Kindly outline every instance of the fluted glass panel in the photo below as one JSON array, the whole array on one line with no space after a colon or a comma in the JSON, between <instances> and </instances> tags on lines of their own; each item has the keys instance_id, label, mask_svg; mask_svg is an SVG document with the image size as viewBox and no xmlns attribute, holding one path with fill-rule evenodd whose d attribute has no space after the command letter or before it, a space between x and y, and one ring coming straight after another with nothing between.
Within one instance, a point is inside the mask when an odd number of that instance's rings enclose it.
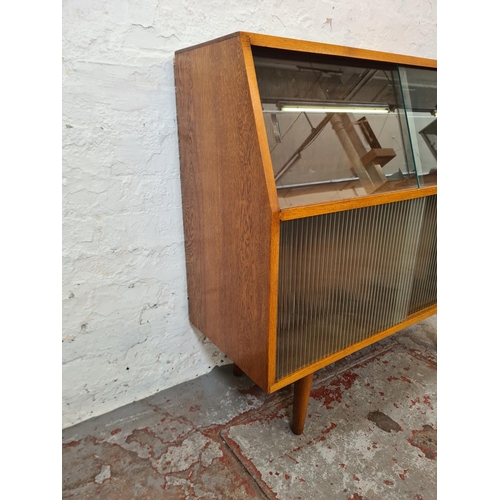
<instances>
[{"instance_id":1,"label":"fluted glass panel","mask_svg":"<svg viewBox=\"0 0 500 500\"><path fill-rule=\"evenodd\" d=\"M437 299L437 229L436 225L437 203L437 195L427 198L418 251L412 292L409 309L409 315L416 312L435 303Z\"/></svg>"},{"instance_id":2,"label":"fluted glass panel","mask_svg":"<svg viewBox=\"0 0 500 500\"><path fill-rule=\"evenodd\" d=\"M277 380L299 369L402 322L423 304L435 302L435 292L432 288L432 268L435 274L435 228L435 196L428 202L427 197L281 222L277 347Z\"/></svg>"}]
</instances>

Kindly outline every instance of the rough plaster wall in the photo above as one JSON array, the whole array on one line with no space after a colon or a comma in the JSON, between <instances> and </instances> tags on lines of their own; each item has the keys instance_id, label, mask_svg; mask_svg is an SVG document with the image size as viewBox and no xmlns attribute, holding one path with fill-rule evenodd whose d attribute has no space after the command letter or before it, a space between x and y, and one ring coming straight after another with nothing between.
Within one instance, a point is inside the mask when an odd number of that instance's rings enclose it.
<instances>
[{"instance_id":1,"label":"rough plaster wall","mask_svg":"<svg viewBox=\"0 0 500 500\"><path fill-rule=\"evenodd\" d=\"M436 58L436 0L356 0L347 1L280 0L208 1L180 0L64 0L63 5L63 414L64 428L205 373L228 360L190 326L188 319L184 258L173 67L173 51L239 30L249 31L432 58Z\"/></svg>"}]
</instances>

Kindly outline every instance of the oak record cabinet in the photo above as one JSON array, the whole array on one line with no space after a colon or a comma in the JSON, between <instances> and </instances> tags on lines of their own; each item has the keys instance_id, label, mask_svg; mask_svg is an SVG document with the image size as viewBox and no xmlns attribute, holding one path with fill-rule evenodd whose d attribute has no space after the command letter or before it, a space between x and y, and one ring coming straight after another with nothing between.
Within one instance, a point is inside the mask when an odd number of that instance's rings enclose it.
<instances>
[{"instance_id":1,"label":"oak record cabinet","mask_svg":"<svg viewBox=\"0 0 500 500\"><path fill-rule=\"evenodd\" d=\"M432 60L241 32L176 52L175 73L190 321L234 362L236 371L242 370L267 393L295 383L292 431L302 433L313 372L436 312L437 108L436 61Z\"/></svg>"}]
</instances>

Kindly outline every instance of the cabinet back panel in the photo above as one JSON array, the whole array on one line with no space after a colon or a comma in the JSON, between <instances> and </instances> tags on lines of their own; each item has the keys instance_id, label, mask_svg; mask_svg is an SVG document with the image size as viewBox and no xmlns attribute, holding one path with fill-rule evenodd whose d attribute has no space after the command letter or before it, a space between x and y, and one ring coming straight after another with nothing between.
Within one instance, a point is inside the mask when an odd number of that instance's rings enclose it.
<instances>
[{"instance_id":1,"label":"cabinet back panel","mask_svg":"<svg viewBox=\"0 0 500 500\"><path fill-rule=\"evenodd\" d=\"M436 195L374 206L281 222L276 381L304 367L404 321L410 314L436 302L435 270L436 266Z\"/></svg>"}]
</instances>

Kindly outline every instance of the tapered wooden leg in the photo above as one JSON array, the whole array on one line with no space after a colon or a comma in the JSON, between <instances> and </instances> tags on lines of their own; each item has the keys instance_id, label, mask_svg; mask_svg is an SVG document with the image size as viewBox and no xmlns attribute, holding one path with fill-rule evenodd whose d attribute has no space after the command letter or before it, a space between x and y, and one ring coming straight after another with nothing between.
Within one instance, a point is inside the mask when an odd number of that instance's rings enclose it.
<instances>
[{"instance_id":1,"label":"tapered wooden leg","mask_svg":"<svg viewBox=\"0 0 500 500\"><path fill-rule=\"evenodd\" d=\"M244 372L235 364L233 366L233 375L237 377L238 377L242 376Z\"/></svg>"},{"instance_id":2,"label":"tapered wooden leg","mask_svg":"<svg viewBox=\"0 0 500 500\"><path fill-rule=\"evenodd\" d=\"M313 374L311 374L294 383L294 391L293 412L291 430L298 435L302 434L306 417L309 397L313 378Z\"/></svg>"}]
</instances>

